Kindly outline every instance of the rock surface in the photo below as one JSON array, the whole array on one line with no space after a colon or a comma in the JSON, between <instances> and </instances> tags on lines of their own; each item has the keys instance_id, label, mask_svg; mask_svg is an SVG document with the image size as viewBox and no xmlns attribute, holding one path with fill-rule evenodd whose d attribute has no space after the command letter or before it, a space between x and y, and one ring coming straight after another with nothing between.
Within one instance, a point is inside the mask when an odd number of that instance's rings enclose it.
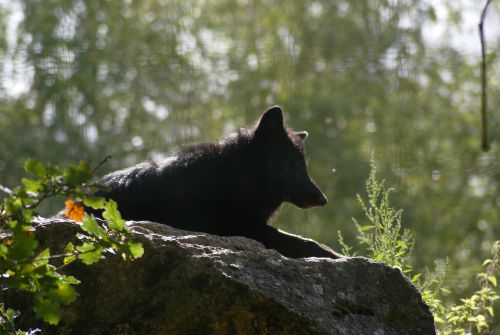
<instances>
[{"instance_id":1,"label":"rock surface","mask_svg":"<svg viewBox=\"0 0 500 335\"><path fill-rule=\"evenodd\" d=\"M179 230L163 225L149 222L129 222L135 239L144 243L145 256L133 262L123 262L120 257L108 254L107 258L91 266L76 263L64 270L83 282L76 287L80 295L77 301L64 308L61 321L55 328L34 320L29 297L9 296L7 303L21 309L22 315L19 327L42 326L45 334L292 334L435 334L433 318L414 286L396 269L361 257L334 259L319 258L289 259L272 250L265 249L260 243L243 237L222 237ZM63 248L66 242L72 239L76 230L71 221L43 219L35 231L43 245L50 245L54 251Z\"/></svg>"}]
</instances>

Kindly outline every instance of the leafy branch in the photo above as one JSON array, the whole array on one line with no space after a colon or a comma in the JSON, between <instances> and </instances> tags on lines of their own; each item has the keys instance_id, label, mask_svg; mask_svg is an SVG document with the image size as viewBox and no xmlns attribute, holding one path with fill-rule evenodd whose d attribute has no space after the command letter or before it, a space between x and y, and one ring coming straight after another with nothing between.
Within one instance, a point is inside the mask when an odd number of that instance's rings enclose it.
<instances>
[{"instance_id":1,"label":"leafy branch","mask_svg":"<svg viewBox=\"0 0 500 335\"><path fill-rule=\"evenodd\" d=\"M133 260L143 256L142 244L130 240L131 233L118 211L117 205L114 201L94 196L95 192L101 188L99 184L89 182L93 174L89 164L84 161L63 170L56 166L45 165L38 161L30 159L25 162L24 169L36 177L32 179L22 178L22 185L11 190L0 206L0 229L4 238L0 243L0 272L3 290L13 290L29 292L33 295L35 314L50 324L59 323L61 306L69 304L76 299L75 285L79 283L78 278L58 272L64 267L77 260L89 265L103 259L105 251L120 254L124 260ZM66 216L75 221L75 225L81 230L76 235L79 242L75 245L69 241L63 253L51 254L49 247L39 251L39 243L34 233L34 211L43 201L54 196L66 196ZM10 334L14 334L13 321L17 313L1 304L0 309L0 330L11 329ZM86 208L102 211L103 221L85 213ZM63 257L63 265L56 267L52 262Z\"/></svg>"},{"instance_id":2,"label":"leafy branch","mask_svg":"<svg viewBox=\"0 0 500 335\"><path fill-rule=\"evenodd\" d=\"M443 334L448 335L456 335L465 333L472 334L486 334L489 330L489 321L494 315L493 305L500 297L497 292L497 278L496 274L500 273L500 239L494 243L492 250L493 258L487 259L483 262L484 272L478 274L480 288L471 297L467 298L461 299L461 303L450 307L449 311L445 314L445 329Z\"/></svg>"}]
</instances>

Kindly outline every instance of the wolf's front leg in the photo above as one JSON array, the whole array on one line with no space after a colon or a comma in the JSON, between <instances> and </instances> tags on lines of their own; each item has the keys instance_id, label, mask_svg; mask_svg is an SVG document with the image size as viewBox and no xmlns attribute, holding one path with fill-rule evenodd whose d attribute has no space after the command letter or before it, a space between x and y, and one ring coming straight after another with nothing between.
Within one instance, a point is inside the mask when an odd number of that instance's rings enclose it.
<instances>
[{"instance_id":1,"label":"wolf's front leg","mask_svg":"<svg viewBox=\"0 0 500 335\"><path fill-rule=\"evenodd\" d=\"M273 249L279 252L284 256L292 258L315 257L320 257L339 258L344 256L334 251L328 247L312 240L308 239L282 231L271 226L266 225L266 226L259 230L258 236L251 236L255 239L263 244L267 248Z\"/></svg>"}]
</instances>

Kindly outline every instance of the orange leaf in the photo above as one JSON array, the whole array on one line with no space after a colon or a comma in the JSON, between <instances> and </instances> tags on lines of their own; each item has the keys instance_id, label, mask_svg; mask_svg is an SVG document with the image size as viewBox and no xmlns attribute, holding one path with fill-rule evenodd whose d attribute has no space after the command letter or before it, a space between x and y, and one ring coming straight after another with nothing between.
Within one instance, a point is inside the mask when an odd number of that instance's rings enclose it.
<instances>
[{"instance_id":1,"label":"orange leaf","mask_svg":"<svg viewBox=\"0 0 500 335\"><path fill-rule=\"evenodd\" d=\"M68 198L65 202L66 210L65 215L70 219L80 222L83 220L84 214L84 208L81 204L77 203L72 200Z\"/></svg>"}]
</instances>

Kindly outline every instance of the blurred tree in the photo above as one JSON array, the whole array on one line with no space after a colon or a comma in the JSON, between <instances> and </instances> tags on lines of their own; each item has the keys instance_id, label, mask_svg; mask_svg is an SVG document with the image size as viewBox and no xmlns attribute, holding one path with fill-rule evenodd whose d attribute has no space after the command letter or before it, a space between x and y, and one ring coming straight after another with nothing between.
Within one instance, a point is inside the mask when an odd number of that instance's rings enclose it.
<instances>
[{"instance_id":1,"label":"blurred tree","mask_svg":"<svg viewBox=\"0 0 500 335\"><path fill-rule=\"evenodd\" d=\"M11 16L5 9L0 11L0 59L5 60L2 72L7 77L7 66L13 67L26 90L15 95L8 86L0 90L0 183L11 185L20 177L22 162L28 157L64 164L84 158L97 162L108 154L114 155L108 170L126 166L147 158L161 158L182 143L203 139L216 140L220 135L253 122L268 105L282 104L291 126L309 131L308 145L311 173L330 199L329 206L304 212L286 205L275 224L335 246L337 230L342 230L350 245L356 232L349 220L363 217L355 195L363 192L371 155L374 151L380 172L396 189L393 196L396 206L404 209L403 224L413 230L417 241L415 263L419 269L429 265L434 258L451 258L450 284L458 289L453 294L470 293L474 288L474 274L500 232L498 206L500 202L498 184L500 180L498 137L498 116L490 115L493 148L487 154L479 151L479 62L450 45L430 46L423 37L422 27L437 22L435 8L428 2L413 0L398 1L258 0L221 1L127 0L89 1L15 0L23 17L16 31L17 43L9 45L6 24ZM495 56L500 52L499 40L490 46L490 106L500 106L499 66ZM461 6L449 0L435 5L451 12L449 30L461 21Z\"/></svg>"}]
</instances>

